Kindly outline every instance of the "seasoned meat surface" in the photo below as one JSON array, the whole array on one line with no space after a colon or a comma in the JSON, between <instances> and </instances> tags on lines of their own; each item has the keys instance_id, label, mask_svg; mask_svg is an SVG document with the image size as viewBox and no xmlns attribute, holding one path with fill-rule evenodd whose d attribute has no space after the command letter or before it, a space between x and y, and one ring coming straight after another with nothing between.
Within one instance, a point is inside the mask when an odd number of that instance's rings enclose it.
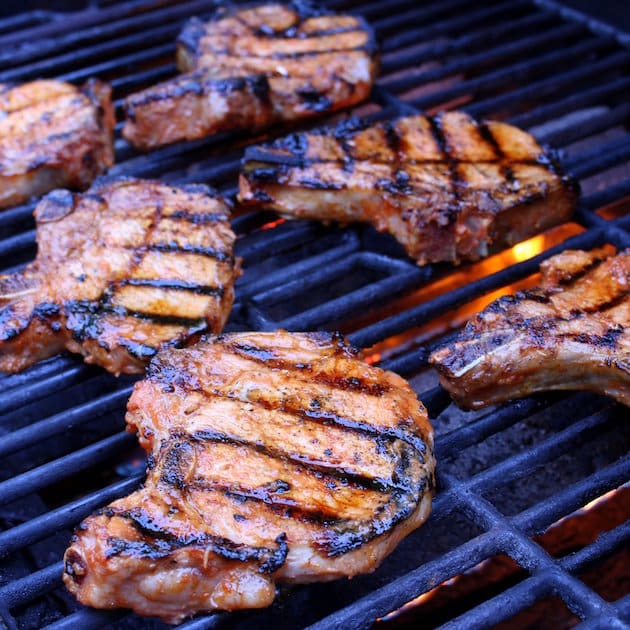
<instances>
[{"instance_id":1,"label":"seasoned meat surface","mask_svg":"<svg viewBox=\"0 0 630 630\"><path fill-rule=\"evenodd\" d=\"M541 265L542 283L540 287L498 299L470 321L458 340L434 352L430 360L440 373L440 381L460 406L474 409L544 390L589 390L608 395L630 406L630 249L614 254L606 248L589 251L568 250L550 258Z\"/></svg>"},{"instance_id":2,"label":"seasoned meat surface","mask_svg":"<svg viewBox=\"0 0 630 630\"><path fill-rule=\"evenodd\" d=\"M178 41L178 67L186 74L131 95L125 101L126 120L123 135L138 148L147 149L177 141L201 138L215 133L236 130L260 130L275 123L321 115L359 103L368 96L376 73L374 34L363 19L347 15L324 14L301 3L292 5L266 4L240 9L220 9L212 20L206 23L194 18L187 24Z\"/></svg>"},{"instance_id":3,"label":"seasoned meat surface","mask_svg":"<svg viewBox=\"0 0 630 630\"><path fill-rule=\"evenodd\" d=\"M370 223L378 230L391 233L420 265L440 261L458 262L478 259L569 219L577 201L577 186L563 175L550 155L544 152L532 136L512 126L497 122L477 122L463 112L448 112L434 117L414 116L372 125L351 121L332 129L294 134L268 144L247 148L240 178L240 202L250 207L273 209L289 217L342 222L362 221Z\"/></svg>"},{"instance_id":4,"label":"seasoned meat surface","mask_svg":"<svg viewBox=\"0 0 630 630\"><path fill-rule=\"evenodd\" d=\"M94 178L113 164L113 139L114 117L111 101L111 90L108 85L92 79L81 88L56 80L39 80L17 86L0 85L0 208L18 204L57 187L87 188Z\"/></svg>"},{"instance_id":5,"label":"seasoned meat surface","mask_svg":"<svg viewBox=\"0 0 630 630\"><path fill-rule=\"evenodd\" d=\"M240 333L211 336L183 350L166 349L151 362L146 379L137 384L128 405L127 422L149 454L147 480L143 488L82 522L65 556L64 582L82 603L101 608L124 607L174 623L198 611L264 607L274 601L276 581L300 583L331 580L374 570L402 539L429 516L433 484L433 435L425 410L408 384L399 375L366 365L338 334L321 333Z\"/></svg>"},{"instance_id":6,"label":"seasoned meat surface","mask_svg":"<svg viewBox=\"0 0 630 630\"><path fill-rule=\"evenodd\" d=\"M36 260L18 273L0 278L0 370L14 372L65 349L83 354L87 363L98 363L111 372L140 373L159 347L181 343L204 332L220 332L227 318L233 301L233 285L239 270L233 256L234 235L228 223L229 207L206 187L197 185L174 187L159 182L124 178L100 178L84 195L59 189L46 195L36 208L38 252Z\"/></svg>"}]
</instances>

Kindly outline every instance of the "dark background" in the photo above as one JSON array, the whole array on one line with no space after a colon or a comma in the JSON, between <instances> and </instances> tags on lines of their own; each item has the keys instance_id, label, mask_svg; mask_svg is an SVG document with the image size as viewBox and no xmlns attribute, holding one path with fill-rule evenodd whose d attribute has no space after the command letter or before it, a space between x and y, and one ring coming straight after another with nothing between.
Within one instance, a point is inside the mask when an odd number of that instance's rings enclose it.
<instances>
[{"instance_id":1,"label":"dark background","mask_svg":"<svg viewBox=\"0 0 630 630\"><path fill-rule=\"evenodd\" d=\"M563 4L604 21L616 28L630 33L630 0L562 0L557 4ZM81 9L91 4L102 5L113 4L112 0L102 0L98 2L91 0L5 0L4 2L0 1L0 17L34 9L41 9L59 11L71 11Z\"/></svg>"}]
</instances>

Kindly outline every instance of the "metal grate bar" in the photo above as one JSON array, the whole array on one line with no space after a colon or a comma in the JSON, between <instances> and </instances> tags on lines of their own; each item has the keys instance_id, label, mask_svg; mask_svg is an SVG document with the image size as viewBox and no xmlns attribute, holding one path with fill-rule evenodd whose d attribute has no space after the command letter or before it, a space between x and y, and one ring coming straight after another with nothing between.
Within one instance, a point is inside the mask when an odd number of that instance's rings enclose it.
<instances>
[{"instance_id":1,"label":"metal grate bar","mask_svg":"<svg viewBox=\"0 0 630 630\"><path fill-rule=\"evenodd\" d=\"M475 617L466 616L465 622L467 630L487 628L502 621L506 621L533 604L538 600L549 594L552 589L548 573L543 573L526 580L478 606L475 610ZM462 618L457 618L440 626L438 630L460 630L464 627Z\"/></svg>"},{"instance_id":2,"label":"metal grate bar","mask_svg":"<svg viewBox=\"0 0 630 630\"><path fill-rule=\"evenodd\" d=\"M612 97L620 96L630 88L630 76L621 78L585 91L579 91L548 105L542 106L511 118L511 124L527 128L565 114L567 112L598 103L605 102ZM565 144L576 139L583 138L597 131L608 128L601 123L612 124L626 120L628 113L628 104L624 103L610 112L604 112L586 121L582 121L580 125L567 128L557 139L553 136L546 137L546 141L555 144L561 143ZM583 129L583 134L578 133Z\"/></svg>"},{"instance_id":3,"label":"metal grate bar","mask_svg":"<svg viewBox=\"0 0 630 630\"><path fill-rule=\"evenodd\" d=\"M554 96L564 90L580 84L581 81L593 78L598 81L614 70L620 70L628 66L630 55L621 51L601 60L577 69L566 72L560 72L549 78L536 82L528 83L526 87L514 90L500 96L478 101L474 104L465 106L466 111L475 116L485 115L489 112L516 106L520 107L529 100L536 101ZM523 81L524 77L513 77L514 80ZM484 85L483 79L478 83ZM464 93L461 89L457 95ZM540 63L547 63L542 59ZM567 62L572 60L566 58Z\"/></svg>"},{"instance_id":4,"label":"metal grate bar","mask_svg":"<svg viewBox=\"0 0 630 630\"><path fill-rule=\"evenodd\" d=\"M581 120L555 132L551 131L541 132L534 129L534 133L538 139L558 147L563 146L609 129L630 119L630 103L625 103L612 109L606 108L603 112L595 114L585 121ZM630 78L622 79L614 84L605 85L598 96L598 102L601 96L615 96L618 87L620 92L630 88ZM541 107L539 111L540 116L533 118L536 123L549 120L554 114L548 111L543 112ZM558 110L560 115L567 111L567 105L566 100ZM574 102L570 105L575 108L591 104L583 101L578 104ZM516 121L519 117L517 116L509 122L524 127L530 126Z\"/></svg>"},{"instance_id":5,"label":"metal grate bar","mask_svg":"<svg viewBox=\"0 0 630 630\"><path fill-rule=\"evenodd\" d=\"M594 435L598 431L616 419L616 414L609 409L594 414L575 422L565 429L550 437L526 452L522 452L485 470L469 480L459 482L459 487L474 490L485 490L493 489L500 484L506 484L523 476L537 466L551 460L552 457L562 454L567 448L584 440L586 436Z\"/></svg>"},{"instance_id":6,"label":"metal grate bar","mask_svg":"<svg viewBox=\"0 0 630 630\"><path fill-rule=\"evenodd\" d=\"M109 73L125 67L135 67L140 64L147 62L153 62L163 56L172 57L175 46L173 42L159 45L152 48L135 52L82 69L57 75L58 79L71 82L85 81L93 76L105 76Z\"/></svg>"},{"instance_id":7,"label":"metal grate bar","mask_svg":"<svg viewBox=\"0 0 630 630\"><path fill-rule=\"evenodd\" d=\"M0 402L0 412L6 413L39 399L69 387L84 380L92 372L81 365L75 365L64 371L54 373L47 378L28 383L25 387L17 387L9 391L5 391Z\"/></svg>"},{"instance_id":8,"label":"metal grate bar","mask_svg":"<svg viewBox=\"0 0 630 630\"><path fill-rule=\"evenodd\" d=\"M372 106L384 105L370 120L411 113L415 108L467 102L465 109L475 115L489 114L533 129L540 139L564 147L591 135L614 131L596 150L586 149L564 161L581 178L607 171L628 161L628 136L617 129L628 121L629 107L622 98L628 87L627 67L630 56L608 35L582 37L588 25L561 19L553 7L541 11L528 2L488 1L471 7L463 0L418 4L405 0L383 3L340 0L335 6L352 7L369 17L384 41L383 67L386 72L408 71L422 62L439 62L445 65L408 74L406 81L386 74L372 96ZM536 396L488 410L463 426L435 439L440 462L541 412L569 418L578 406L581 417L519 454L506 457L474 477L461 480L439 471L440 492L433 506L436 517L457 510L483 531L480 535L361 598L325 617L315 627L366 627L398 605L498 553L507 553L534 575L450 622L444 627L483 627L507 618L548 594L557 593L589 627L620 627L622 615L630 613L630 595L611 606L570 574L626 543L630 534L628 524L607 533L573 556L555 561L527 537L629 478L630 456L623 457L512 517L506 517L480 495L526 474L609 427L622 415L620 408L590 394ZM338 324L344 316L362 315L366 308L429 282L441 268L418 269L399 253L383 255L370 230L335 231L304 221L257 230L276 215L257 213L236 218L232 223L240 235L236 253L245 257L247 273L239 282L232 326L291 324L295 329ZM111 79L117 96L175 73L172 38L178 22L190 13L212 8L213 3L196 1L169 3L142 0L103 8L94 5L67 18L46 14L26 19L23 32L0 35L0 47L13 50L1 76L26 76L37 71L78 81L97 73ZM111 435L0 483L0 505L22 498L101 463L108 465L136 440L118 429L129 387L123 382L117 391L98 391L101 382L111 389L111 383L73 360L59 359L0 380L4 393L0 408L22 427L7 433L0 454L10 454L108 413L102 431ZM588 230L526 261L349 334L353 344L364 347L410 329L471 300L536 272L541 261L568 247L591 247L608 241L620 247L630 245L630 218L609 221L595 211L630 194L630 182L621 180L584 199L574 219ZM240 154L233 145L245 136L223 134L217 138L172 146L141 156L119 138L115 173L159 176L168 181L211 181L229 195L236 190L226 182L236 173ZM142 478L136 474L0 532L0 556L6 557L71 526L94 509L134 489ZM381 260L386 276L343 297L324 300L318 306L275 322L264 309L276 300L294 300L352 268L352 260L369 268ZM60 562L0 587L0 616L9 628L18 628L18 608L60 587ZM26 261L35 248L31 203L0 214L0 257L13 268ZM58 401L64 390L80 384L98 394L87 403L67 406L24 427L15 411L32 410L43 397ZM53 628L96 627L113 624L125 614L79 610L48 626ZM436 340L382 362L382 366L407 374L420 373ZM242 616L217 613L186 622L183 629L214 628L232 622L255 623L257 612ZM449 395L439 386L419 393L433 419L449 406ZM283 266L273 260L295 250L304 253ZM28 41L41 41L41 46L21 46ZM532 33L515 40L514 33ZM0 19L0 34L8 22ZM593 113L585 121L584 107Z\"/></svg>"},{"instance_id":9,"label":"metal grate bar","mask_svg":"<svg viewBox=\"0 0 630 630\"><path fill-rule=\"evenodd\" d=\"M441 17L457 10L465 8L468 3L464 0L447 0L445 1L418 8L412 3L409 10L396 12L392 15L390 10L386 10L389 15L381 19L376 20L370 19L371 23L376 26L377 34L381 37L392 35L385 40L390 43L384 45L382 49L387 50L388 46L400 44L396 34L405 24L414 23L426 23ZM369 17L369 12L361 11L361 13L366 13Z\"/></svg>"},{"instance_id":10,"label":"metal grate bar","mask_svg":"<svg viewBox=\"0 0 630 630\"><path fill-rule=\"evenodd\" d=\"M135 33L127 37L104 42L81 50L74 50L65 54L54 57L47 57L40 61L11 70L5 71L0 75L4 81L28 80L43 76L47 76L52 73L56 76L70 76L75 78L94 76L89 67L83 68L79 71L68 71L65 75L59 71L64 71L68 68L93 61L118 55L137 48L138 38ZM179 25L175 24L168 25L142 32L143 42L147 47L154 46L156 50L161 50L164 46L163 42L168 42L169 49L174 50L174 38L180 29Z\"/></svg>"},{"instance_id":11,"label":"metal grate bar","mask_svg":"<svg viewBox=\"0 0 630 630\"><path fill-rule=\"evenodd\" d=\"M120 433L98 441L86 447L77 450L68 455L59 458L11 478L0 483L0 505L28 495L76 473L106 461L126 448L137 445L136 438L128 433Z\"/></svg>"},{"instance_id":12,"label":"metal grate bar","mask_svg":"<svg viewBox=\"0 0 630 630\"><path fill-rule=\"evenodd\" d=\"M578 178L583 179L617 165L621 163L626 159L630 157L630 134L626 134L608 143L601 145L582 154L575 156L566 162L566 168Z\"/></svg>"},{"instance_id":13,"label":"metal grate bar","mask_svg":"<svg viewBox=\"0 0 630 630\"><path fill-rule=\"evenodd\" d=\"M132 387L122 389L90 401L86 403L27 426L4 436L0 442L0 456L7 456L19 450L30 446L43 439L71 429L83 423L88 422L101 415L109 412L125 404L131 393Z\"/></svg>"},{"instance_id":14,"label":"metal grate bar","mask_svg":"<svg viewBox=\"0 0 630 630\"><path fill-rule=\"evenodd\" d=\"M138 35L145 37L150 28L182 20L200 11L207 11L209 7L207 0L201 0L182 4L164 9L155 9L149 12L117 20L103 21L96 26L90 26L86 28L63 33L59 36L38 41L37 47L8 47L0 51L0 61L5 67L28 63L45 57L50 60L58 60L60 66L66 58L58 54L76 47L78 51L74 51L77 56L75 60L92 58L92 52L98 48L97 42L106 41L112 43L115 37L120 42L125 34L134 33L136 37L135 44L138 45ZM32 70L37 67L31 63L26 69ZM49 64L42 69L48 68L55 70L53 65ZM88 57L82 57L83 53Z\"/></svg>"},{"instance_id":15,"label":"metal grate bar","mask_svg":"<svg viewBox=\"0 0 630 630\"><path fill-rule=\"evenodd\" d=\"M98 610L86 608L82 609L62 619L44 627L47 630L77 630L77 628L83 629L87 628L94 629L109 625L122 619L129 614L119 610Z\"/></svg>"},{"instance_id":16,"label":"metal grate bar","mask_svg":"<svg viewBox=\"0 0 630 630\"><path fill-rule=\"evenodd\" d=\"M83 11L76 12L71 16L73 30L77 31L98 24L104 24L128 16L142 14L146 15L156 8L156 2L152 0L131 0L121 4L107 8L97 8L93 6ZM61 14L43 13L49 16L55 15L55 19L27 30L13 31L0 37L0 46L6 47L12 44L17 44L54 38L63 37L68 34L68 15ZM174 0L173 4L179 3L179 0Z\"/></svg>"},{"instance_id":17,"label":"metal grate bar","mask_svg":"<svg viewBox=\"0 0 630 630\"><path fill-rule=\"evenodd\" d=\"M428 83L461 73L481 70L485 67L496 65L504 61L516 58L532 51L539 52L544 48L578 36L584 31L579 25L569 24L533 36L529 35L500 46L494 46L490 50L466 56L436 68L425 70L421 68L416 71L406 71L403 77L399 78L385 76L378 81L381 86L396 93L404 91L423 83ZM579 44L589 51L598 49L603 43L592 40L587 45ZM537 68L528 61L525 67Z\"/></svg>"},{"instance_id":18,"label":"metal grate bar","mask_svg":"<svg viewBox=\"0 0 630 630\"><path fill-rule=\"evenodd\" d=\"M535 505L513 517L513 524L519 529L528 534L532 535L541 533L550 525L563 516L572 512L608 491L619 486L627 479L630 472L630 454L621 458L616 462L590 475L571 486L552 496L549 501Z\"/></svg>"},{"instance_id":19,"label":"metal grate bar","mask_svg":"<svg viewBox=\"0 0 630 630\"><path fill-rule=\"evenodd\" d=\"M558 20L553 15L545 13L537 13L514 19L504 24L496 24L486 29L465 34L453 39L453 36L466 31L477 24L487 24L495 19L513 14L514 10L514 2L504 4L466 13L415 31L413 44L426 39L432 42L419 50L404 48L397 48L383 54L381 71L386 74L412 65L434 60L441 60L454 55L474 51L485 46L490 46L513 36L515 32L520 32L549 26ZM449 36L446 41L431 41L435 38Z\"/></svg>"},{"instance_id":20,"label":"metal grate bar","mask_svg":"<svg viewBox=\"0 0 630 630\"><path fill-rule=\"evenodd\" d=\"M626 547L630 540L630 522L626 522L615 529L602 533L595 542L561 559L560 563L563 568L571 573L583 570L594 563L609 555L619 548Z\"/></svg>"},{"instance_id":21,"label":"metal grate bar","mask_svg":"<svg viewBox=\"0 0 630 630\"><path fill-rule=\"evenodd\" d=\"M593 232L578 235L534 257L484 277L476 281L474 285L466 285L453 290L428 302L399 313L348 335L351 342L358 347L368 347L383 339L417 326L485 294L537 272L540 263L547 258L568 248L587 248L594 247L599 241L601 233Z\"/></svg>"},{"instance_id":22,"label":"metal grate bar","mask_svg":"<svg viewBox=\"0 0 630 630\"><path fill-rule=\"evenodd\" d=\"M101 506L125 495L136 489L144 477L144 473L136 476L125 479L75 501L36 517L26 522L0 533L0 558L12 552L42 540L63 529L71 527Z\"/></svg>"},{"instance_id":23,"label":"metal grate bar","mask_svg":"<svg viewBox=\"0 0 630 630\"><path fill-rule=\"evenodd\" d=\"M497 410L493 410L472 422L451 432L441 436L436 446L436 456L438 461L452 453L458 452L493 435L519 421L532 415L538 410L545 406L547 401L538 397L530 397L508 404Z\"/></svg>"},{"instance_id":24,"label":"metal grate bar","mask_svg":"<svg viewBox=\"0 0 630 630\"><path fill-rule=\"evenodd\" d=\"M23 605L44 594L51 590L61 578L63 567L63 563L60 561L56 563L22 578L14 581L0 588L0 599L8 609L14 608Z\"/></svg>"},{"instance_id":25,"label":"metal grate bar","mask_svg":"<svg viewBox=\"0 0 630 630\"><path fill-rule=\"evenodd\" d=\"M471 12L467 11L452 19L452 10L446 12L446 15L451 14L446 20L416 28L405 29L388 37L383 44L382 49L385 54L393 50L416 44L424 40L429 40L449 34L452 28L465 29L470 28L483 21L499 17L518 17L523 10L527 10L527 3L518 0L505 4L501 3L499 7L484 8L480 9L474 6ZM452 8L458 9L458 5Z\"/></svg>"}]
</instances>

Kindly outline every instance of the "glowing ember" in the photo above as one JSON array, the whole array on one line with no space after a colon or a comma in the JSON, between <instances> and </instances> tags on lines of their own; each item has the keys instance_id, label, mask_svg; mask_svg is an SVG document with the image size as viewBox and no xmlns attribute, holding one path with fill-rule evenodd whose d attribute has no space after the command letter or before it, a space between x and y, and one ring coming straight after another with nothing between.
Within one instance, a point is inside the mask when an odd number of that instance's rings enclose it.
<instances>
[{"instance_id":1,"label":"glowing ember","mask_svg":"<svg viewBox=\"0 0 630 630\"><path fill-rule=\"evenodd\" d=\"M381 618L377 618L376 622L386 622L398 616L402 613L415 607L420 605L429 600L439 591L444 588L452 587L458 581L462 578L460 574L446 580L429 591L422 594L408 602L398 609ZM486 561L485 561L470 570L472 571L483 565Z\"/></svg>"},{"instance_id":2,"label":"glowing ember","mask_svg":"<svg viewBox=\"0 0 630 630\"><path fill-rule=\"evenodd\" d=\"M269 230L274 228L286 222L286 219L282 218L273 221L265 224L260 227L261 230Z\"/></svg>"},{"instance_id":3,"label":"glowing ember","mask_svg":"<svg viewBox=\"0 0 630 630\"><path fill-rule=\"evenodd\" d=\"M584 506L553 523L544 533L532 538L555 558L564 556L593 543L601 533L622 525L628 519L630 488L630 482L618 487L591 501ZM471 596L475 593L494 586L501 590L501 585L509 586L522 570L516 562L504 554L500 554L482 561L469 569L447 580L403 605L400 608L377 620L384 623L391 622L396 626L410 627L412 620L421 620L420 615L432 615L448 606L459 598ZM619 562L624 562L623 556Z\"/></svg>"},{"instance_id":4,"label":"glowing ember","mask_svg":"<svg viewBox=\"0 0 630 630\"><path fill-rule=\"evenodd\" d=\"M515 262L520 262L534 257L545 249L545 238L543 235L539 235L516 245L512 248L512 252Z\"/></svg>"},{"instance_id":5,"label":"glowing ember","mask_svg":"<svg viewBox=\"0 0 630 630\"><path fill-rule=\"evenodd\" d=\"M372 365L381 361L381 355L378 353L374 353L364 357L365 362L371 365Z\"/></svg>"},{"instance_id":6,"label":"glowing ember","mask_svg":"<svg viewBox=\"0 0 630 630\"><path fill-rule=\"evenodd\" d=\"M567 520L575 518L588 513L595 509L612 497L616 493L622 489L630 489L630 482L629 482L617 488L613 489L601 496L589 502L582 508L560 519L551 526L550 529L557 527Z\"/></svg>"}]
</instances>

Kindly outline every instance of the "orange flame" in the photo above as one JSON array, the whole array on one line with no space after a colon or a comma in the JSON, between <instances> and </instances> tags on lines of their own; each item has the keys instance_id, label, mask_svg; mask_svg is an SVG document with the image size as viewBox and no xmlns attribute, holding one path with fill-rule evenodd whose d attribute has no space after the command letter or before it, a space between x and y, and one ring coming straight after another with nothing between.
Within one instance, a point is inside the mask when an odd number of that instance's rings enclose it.
<instances>
[{"instance_id":1,"label":"orange flame","mask_svg":"<svg viewBox=\"0 0 630 630\"><path fill-rule=\"evenodd\" d=\"M360 328L372 322L432 300L439 296L515 264L531 258L583 230L579 225L570 223L552 229L543 234L531 238L509 249L480 261L455 268L444 276L410 294L392 302L353 325ZM538 275L535 274L518 282L503 287L473 300L462 306L433 319L428 323L385 340L369 349L368 356L378 354L382 360L418 345L461 326L473 315L501 296L534 286L538 281Z\"/></svg>"}]
</instances>

